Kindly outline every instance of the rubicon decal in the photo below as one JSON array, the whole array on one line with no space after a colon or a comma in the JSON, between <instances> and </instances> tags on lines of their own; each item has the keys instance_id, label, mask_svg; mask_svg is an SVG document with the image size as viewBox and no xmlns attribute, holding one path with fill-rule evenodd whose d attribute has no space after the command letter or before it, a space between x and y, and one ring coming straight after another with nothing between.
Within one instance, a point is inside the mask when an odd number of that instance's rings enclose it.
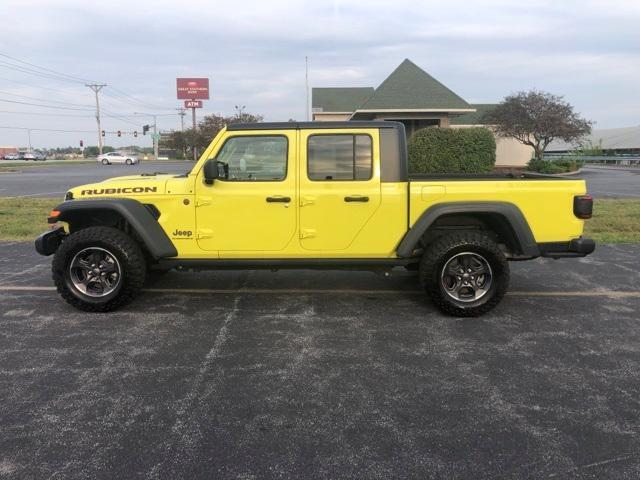
<instances>
[{"instance_id":1,"label":"rubicon decal","mask_svg":"<svg viewBox=\"0 0 640 480\"><path fill-rule=\"evenodd\" d=\"M88 195L119 194L142 193L153 193L157 192L157 187L131 187L117 188L95 189L82 190L80 195Z\"/></svg>"}]
</instances>

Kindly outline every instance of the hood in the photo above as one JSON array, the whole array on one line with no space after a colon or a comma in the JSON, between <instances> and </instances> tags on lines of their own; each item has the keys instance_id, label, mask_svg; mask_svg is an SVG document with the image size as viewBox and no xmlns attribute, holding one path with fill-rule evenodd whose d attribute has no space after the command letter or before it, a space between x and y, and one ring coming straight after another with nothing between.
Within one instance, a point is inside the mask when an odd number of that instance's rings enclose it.
<instances>
[{"instance_id":1,"label":"hood","mask_svg":"<svg viewBox=\"0 0 640 480\"><path fill-rule=\"evenodd\" d=\"M115 177L96 183L83 185L75 187L69 190L73 199L81 199L101 197L134 197L164 194L166 189L166 184L169 178L175 177L175 175L165 174L147 174L142 175Z\"/></svg>"}]
</instances>

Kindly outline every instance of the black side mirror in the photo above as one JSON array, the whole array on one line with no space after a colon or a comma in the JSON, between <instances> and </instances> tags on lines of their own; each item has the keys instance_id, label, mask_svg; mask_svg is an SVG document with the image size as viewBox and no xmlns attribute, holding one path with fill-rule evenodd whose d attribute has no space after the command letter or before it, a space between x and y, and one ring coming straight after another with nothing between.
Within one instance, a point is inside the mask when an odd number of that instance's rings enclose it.
<instances>
[{"instance_id":1,"label":"black side mirror","mask_svg":"<svg viewBox=\"0 0 640 480\"><path fill-rule=\"evenodd\" d=\"M227 168L225 164L214 159L209 159L205 164L203 168L204 178L205 183L209 185L213 184L214 180L221 178L227 178Z\"/></svg>"}]
</instances>

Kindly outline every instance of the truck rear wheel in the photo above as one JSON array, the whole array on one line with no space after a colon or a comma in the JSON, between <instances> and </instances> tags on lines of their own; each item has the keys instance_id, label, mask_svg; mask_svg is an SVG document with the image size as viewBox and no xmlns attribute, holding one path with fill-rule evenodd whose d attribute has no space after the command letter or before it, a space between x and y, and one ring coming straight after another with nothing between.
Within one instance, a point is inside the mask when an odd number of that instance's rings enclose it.
<instances>
[{"instance_id":1,"label":"truck rear wheel","mask_svg":"<svg viewBox=\"0 0 640 480\"><path fill-rule=\"evenodd\" d=\"M145 280L146 264L144 256L139 246L124 232L110 227L90 227L69 235L62 243L55 254L52 264L53 279L60 294L68 303L81 310L92 312L107 312L115 309L132 299L142 286Z\"/></svg>"},{"instance_id":2,"label":"truck rear wheel","mask_svg":"<svg viewBox=\"0 0 640 480\"><path fill-rule=\"evenodd\" d=\"M420 281L434 303L443 313L460 317L475 317L487 312L495 307L506 293L509 281L509 269L507 260L497 244L484 235L475 233L457 233L443 236L428 247L423 256L420 265Z\"/></svg>"}]
</instances>

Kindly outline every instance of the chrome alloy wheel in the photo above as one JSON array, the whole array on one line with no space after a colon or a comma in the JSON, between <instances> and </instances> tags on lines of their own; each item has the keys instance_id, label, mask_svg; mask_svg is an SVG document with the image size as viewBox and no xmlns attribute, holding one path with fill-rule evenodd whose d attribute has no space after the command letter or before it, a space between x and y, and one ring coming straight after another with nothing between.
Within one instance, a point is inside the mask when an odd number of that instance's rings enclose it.
<instances>
[{"instance_id":1,"label":"chrome alloy wheel","mask_svg":"<svg viewBox=\"0 0 640 480\"><path fill-rule=\"evenodd\" d=\"M453 256L446 262L441 272L441 285L444 291L453 299L462 302L472 302L481 298L486 295L490 288L492 283L492 271L489 263L482 255L472 252L464 252Z\"/></svg>"},{"instance_id":2,"label":"chrome alloy wheel","mask_svg":"<svg viewBox=\"0 0 640 480\"><path fill-rule=\"evenodd\" d=\"M75 288L82 293L88 296L95 297L103 297L113 292L119 286L122 276L122 271L119 263L115 255L104 249L96 247L90 247L82 250L75 255L72 260L69 268L70 278Z\"/></svg>"}]
</instances>

